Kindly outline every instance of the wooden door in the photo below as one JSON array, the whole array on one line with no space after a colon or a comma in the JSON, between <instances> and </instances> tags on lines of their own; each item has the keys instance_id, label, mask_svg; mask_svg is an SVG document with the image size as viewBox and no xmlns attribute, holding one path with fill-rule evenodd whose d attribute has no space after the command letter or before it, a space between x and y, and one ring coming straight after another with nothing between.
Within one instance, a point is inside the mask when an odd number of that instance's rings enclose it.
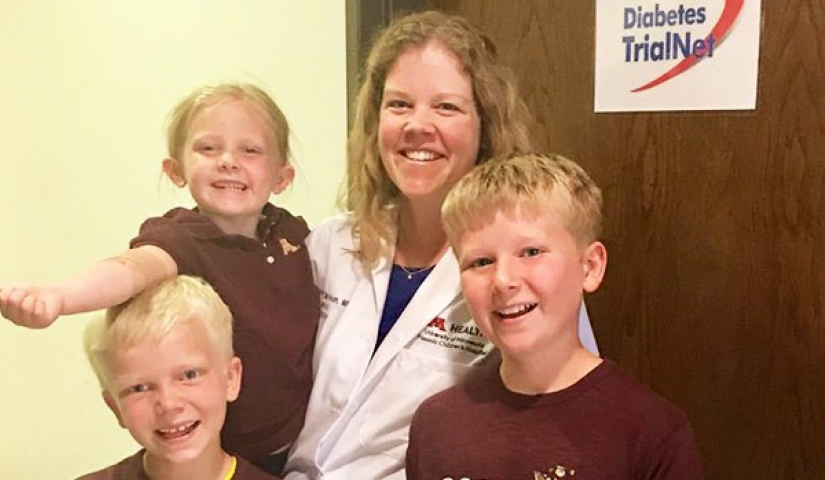
<instances>
[{"instance_id":1,"label":"wooden door","mask_svg":"<svg viewBox=\"0 0 825 480\"><path fill-rule=\"evenodd\" d=\"M422 4L467 16L494 38L504 58L516 71L539 124L538 140L543 149L561 153L581 162L604 190L607 222L604 238L610 257L605 284L587 300L603 354L688 412L704 456L707 479L825 479L825 194L825 8L821 0L764 0L758 102L756 111L728 112L593 114L595 2L579 0L440 0Z\"/></svg>"}]
</instances>

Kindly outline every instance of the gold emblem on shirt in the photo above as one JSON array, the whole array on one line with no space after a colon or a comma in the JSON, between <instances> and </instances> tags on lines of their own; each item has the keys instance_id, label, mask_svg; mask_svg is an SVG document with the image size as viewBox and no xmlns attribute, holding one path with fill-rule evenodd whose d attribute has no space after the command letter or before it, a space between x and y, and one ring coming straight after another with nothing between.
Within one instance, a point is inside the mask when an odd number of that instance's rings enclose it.
<instances>
[{"instance_id":1,"label":"gold emblem on shirt","mask_svg":"<svg viewBox=\"0 0 825 480\"><path fill-rule=\"evenodd\" d=\"M279 240L284 256L288 255L299 250L300 250L300 246L296 246L291 244L286 238L282 238Z\"/></svg>"},{"instance_id":2,"label":"gold emblem on shirt","mask_svg":"<svg viewBox=\"0 0 825 480\"><path fill-rule=\"evenodd\" d=\"M547 474L542 472L534 471L534 480L560 480L566 478L575 476L575 469L569 469L561 465L558 465L553 468L549 469Z\"/></svg>"}]
</instances>

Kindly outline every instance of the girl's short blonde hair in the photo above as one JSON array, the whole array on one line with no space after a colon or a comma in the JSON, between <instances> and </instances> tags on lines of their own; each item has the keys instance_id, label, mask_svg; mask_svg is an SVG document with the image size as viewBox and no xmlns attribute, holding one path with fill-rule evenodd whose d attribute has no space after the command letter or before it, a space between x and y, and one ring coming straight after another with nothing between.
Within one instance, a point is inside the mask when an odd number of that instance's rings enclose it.
<instances>
[{"instance_id":1,"label":"girl's short blonde hair","mask_svg":"<svg viewBox=\"0 0 825 480\"><path fill-rule=\"evenodd\" d=\"M290 163L289 134L289 127L286 117L271 97L262 89L254 85L246 83L222 83L201 86L192 91L175 106L168 116L166 130L168 153L171 158L182 160L192 123L199 113L205 109L225 101L240 101L259 114L269 130L269 142L276 147L277 157L273 157L275 161L286 164Z\"/></svg>"}]
</instances>

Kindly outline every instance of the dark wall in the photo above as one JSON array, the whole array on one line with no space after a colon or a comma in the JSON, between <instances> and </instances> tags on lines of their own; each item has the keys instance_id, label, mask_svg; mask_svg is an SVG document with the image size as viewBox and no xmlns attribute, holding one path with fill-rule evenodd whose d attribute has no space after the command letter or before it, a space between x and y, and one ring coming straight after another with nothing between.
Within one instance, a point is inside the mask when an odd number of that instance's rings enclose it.
<instances>
[{"instance_id":1,"label":"dark wall","mask_svg":"<svg viewBox=\"0 0 825 480\"><path fill-rule=\"evenodd\" d=\"M394 16L413 11L422 7L422 2L415 0L346 0L347 65L348 118L351 122L353 105L364 60L373 36L381 28L387 25Z\"/></svg>"}]
</instances>

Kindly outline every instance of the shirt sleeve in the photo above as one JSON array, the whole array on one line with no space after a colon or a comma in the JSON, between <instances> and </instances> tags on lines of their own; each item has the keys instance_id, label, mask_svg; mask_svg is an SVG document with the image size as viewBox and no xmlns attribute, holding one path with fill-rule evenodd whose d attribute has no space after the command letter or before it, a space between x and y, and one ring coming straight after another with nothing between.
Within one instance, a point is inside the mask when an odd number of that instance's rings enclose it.
<instances>
[{"instance_id":1,"label":"shirt sleeve","mask_svg":"<svg viewBox=\"0 0 825 480\"><path fill-rule=\"evenodd\" d=\"M177 265L179 274L191 274L195 270L199 260L198 255L199 251L196 240L193 236L185 227L175 220L164 217L156 217L146 220L141 226L138 236L132 239L130 243L130 248L134 248L147 245L155 246L163 250L170 255Z\"/></svg>"},{"instance_id":2,"label":"shirt sleeve","mask_svg":"<svg viewBox=\"0 0 825 480\"><path fill-rule=\"evenodd\" d=\"M685 422L666 437L651 456L649 465L644 474L638 478L642 480L703 480L701 457L692 431L689 424Z\"/></svg>"}]
</instances>

